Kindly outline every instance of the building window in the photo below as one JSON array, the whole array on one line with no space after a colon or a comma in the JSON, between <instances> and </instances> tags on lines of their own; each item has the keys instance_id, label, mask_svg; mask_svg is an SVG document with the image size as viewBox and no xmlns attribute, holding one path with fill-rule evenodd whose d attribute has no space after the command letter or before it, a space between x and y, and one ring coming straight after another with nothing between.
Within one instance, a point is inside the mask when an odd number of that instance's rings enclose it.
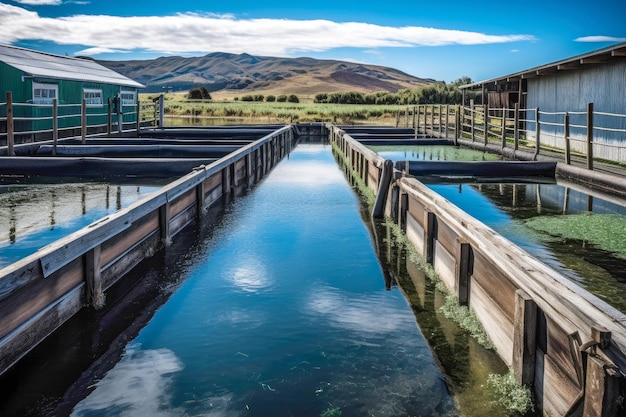
<instances>
[{"instance_id":1,"label":"building window","mask_svg":"<svg viewBox=\"0 0 626 417\"><path fill-rule=\"evenodd\" d=\"M125 106L134 106L136 103L136 93L133 91L121 91L120 93L122 105Z\"/></svg>"},{"instance_id":2,"label":"building window","mask_svg":"<svg viewBox=\"0 0 626 417\"><path fill-rule=\"evenodd\" d=\"M32 102L35 104L44 104L49 105L53 104L54 99L58 98L58 85L54 84L46 84L33 82L33 98Z\"/></svg>"},{"instance_id":3,"label":"building window","mask_svg":"<svg viewBox=\"0 0 626 417\"><path fill-rule=\"evenodd\" d=\"M85 102L87 106L101 106L103 103L102 94L102 90L98 89L83 89L83 95Z\"/></svg>"}]
</instances>

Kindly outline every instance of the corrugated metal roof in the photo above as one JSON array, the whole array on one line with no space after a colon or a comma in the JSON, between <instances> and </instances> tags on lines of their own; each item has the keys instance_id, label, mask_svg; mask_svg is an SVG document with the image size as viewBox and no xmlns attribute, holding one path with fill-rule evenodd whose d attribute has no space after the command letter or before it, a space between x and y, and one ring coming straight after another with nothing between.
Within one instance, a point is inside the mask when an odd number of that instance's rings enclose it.
<instances>
[{"instance_id":1,"label":"corrugated metal roof","mask_svg":"<svg viewBox=\"0 0 626 417\"><path fill-rule=\"evenodd\" d=\"M49 78L103 83L123 86L140 88L144 88L143 85L97 63L89 59L74 58L70 57L56 55L0 44L0 61L6 64L16 68L32 76Z\"/></svg>"},{"instance_id":2,"label":"corrugated metal roof","mask_svg":"<svg viewBox=\"0 0 626 417\"><path fill-rule=\"evenodd\" d=\"M562 60L503 76L460 86L461 89L480 87L486 84L515 80L532 78L546 74L553 74L559 71L574 70L588 64L596 64L605 62L609 62L616 59L623 59L626 55L626 42L624 42L583 54L572 57Z\"/></svg>"}]
</instances>

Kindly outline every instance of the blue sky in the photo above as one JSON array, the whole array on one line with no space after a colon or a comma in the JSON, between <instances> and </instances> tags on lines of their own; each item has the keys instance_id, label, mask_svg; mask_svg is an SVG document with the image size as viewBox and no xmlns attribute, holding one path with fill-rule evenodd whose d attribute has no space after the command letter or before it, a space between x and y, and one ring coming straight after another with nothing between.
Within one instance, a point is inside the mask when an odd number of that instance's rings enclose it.
<instances>
[{"instance_id":1,"label":"blue sky","mask_svg":"<svg viewBox=\"0 0 626 417\"><path fill-rule=\"evenodd\" d=\"M198 56L213 52L247 53L266 56L307 56L324 59L341 59L393 67L416 76L450 82L464 75L478 81L519 71L597 49L626 40L626 0L552 0L514 3L501 1L413 0L405 2L365 1L219 1L181 0L174 1L116 0L20 0L0 2L0 43L65 55L90 55L97 59L149 59L167 55Z\"/></svg>"}]
</instances>

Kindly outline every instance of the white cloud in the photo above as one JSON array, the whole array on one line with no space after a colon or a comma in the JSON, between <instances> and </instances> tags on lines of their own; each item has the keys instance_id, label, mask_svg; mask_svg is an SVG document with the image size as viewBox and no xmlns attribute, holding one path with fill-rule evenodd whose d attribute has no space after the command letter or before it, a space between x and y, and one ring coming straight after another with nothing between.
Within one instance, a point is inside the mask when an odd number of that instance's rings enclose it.
<instances>
[{"instance_id":1,"label":"white cloud","mask_svg":"<svg viewBox=\"0 0 626 417\"><path fill-rule=\"evenodd\" d=\"M519 51L519 49L511 49L510 52L513 53L518 53Z\"/></svg>"},{"instance_id":2,"label":"white cloud","mask_svg":"<svg viewBox=\"0 0 626 417\"><path fill-rule=\"evenodd\" d=\"M394 47L435 46L456 44L469 45L535 40L533 36L524 34L504 35L491 35L482 33L412 26L400 27L383 26L358 22L339 23L327 20L249 19L238 19L231 15L184 13L167 16L144 16L126 17L102 15L77 15L55 18L42 17L37 13L0 2L0 43L12 43L24 40L42 40L63 44L78 44L88 46L88 50L98 51L94 48L134 51L189 53L205 53L215 51L285 56L299 52L320 52L342 47L367 48Z\"/></svg>"},{"instance_id":3,"label":"white cloud","mask_svg":"<svg viewBox=\"0 0 626 417\"><path fill-rule=\"evenodd\" d=\"M626 38L620 37L616 37L597 35L599 36L590 36L580 37L575 39L576 42L626 42Z\"/></svg>"},{"instance_id":4,"label":"white cloud","mask_svg":"<svg viewBox=\"0 0 626 417\"><path fill-rule=\"evenodd\" d=\"M106 53L127 53L130 51L126 50L120 50L108 48L100 47L92 47L94 48L89 48L76 52L77 57L78 56L89 56L101 54Z\"/></svg>"},{"instance_id":5,"label":"white cloud","mask_svg":"<svg viewBox=\"0 0 626 417\"><path fill-rule=\"evenodd\" d=\"M60 0L15 0L15 2L28 5L59 5L63 2Z\"/></svg>"}]
</instances>

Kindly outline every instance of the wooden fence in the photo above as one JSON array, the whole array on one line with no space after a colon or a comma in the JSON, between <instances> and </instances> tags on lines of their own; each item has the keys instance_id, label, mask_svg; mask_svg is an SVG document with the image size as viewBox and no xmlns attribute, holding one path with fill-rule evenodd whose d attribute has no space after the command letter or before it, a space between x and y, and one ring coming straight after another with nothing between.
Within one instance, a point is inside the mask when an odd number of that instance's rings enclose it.
<instances>
[{"instance_id":1,"label":"wooden fence","mask_svg":"<svg viewBox=\"0 0 626 417\"><path fill-rule=\"evenodd\" d=\"M146 198L53 243L14 264L0 270L0 374L5 371L59 326L85 306L100 307L104 301L104 291L123 277L123 275L156 250L174 239L177 233L204 213L207 208L224 197L235 195L260 181L278 161L289 153L294 136L292 127L286 126L206 166L202 166Z\"/></svg>"},{"instance_id":2,"label":"wooden fence","mask_svg":"<svg viewBox=\"0 0 626 417\"><path fill-rule=\"evenodd\" d=\"M626 316L553 270L413 178L407 177L396 171L385 193L385 214L397 222L420 254L431 264L449 291L457 296L460 303L474 310L494 345L497 353L513 370L519 382L532 388L539 408L549 416L616 416L623 401L624 373L626 369ZM349 159L352 174L363 177L363 161L376 160L377 166L386 164L371 155L371 151L361 152L361 147L347 134L335 128L330 137ZM380 191L385 186L381 179ZM432 106L426 114L432 114Z\"/></svg>"},{"instance_id":3,"label":"wooden fence","mask_svg":"<svg viewBox=\"0 0 626 417\"><path fill-rule=\"evenodd\" d=\"M117 113L111 99L107 105L93 108L87 105L84 99L81 103L59 104L56 99L50 104L13 103L11 91L6 93L6 102L0 102L0 147L6 146L8 155L14 156L13 152L15 144L47 140L52 140L55 144L57 139L64 137L81 137L83 141L89 135L106 133L110 134L132 131L138 131L142 127L163 125L163 100L161 96L151 102L138 102L134 105L121 105Z\"/></svg>"},{"instance_id":4,"label":"wooden fence","mask_svg":"<svg viewBox=\"0 0 626 417\"><path fill-rule=\"evenodd\" d=\"M397 113L396 127L409 127L414 129L415 137L441 137L456 140L465 140L484 145L493 144L512 151L522 149L532 152L536 158L541 153L561 153L564 163L571 164L573 156L584 161L587 169L593 169L594 158L622 163L626 162L626 128L618 128L614 126L626 126L626 114L617 114L594 111L593 103L589 103L584 111L572 111L548 112L537 109L521 109L516 105L514 109L489 108L485 105L476 106L440 105L421 105L409 107Z\"/></svg>"}]
</instances>

